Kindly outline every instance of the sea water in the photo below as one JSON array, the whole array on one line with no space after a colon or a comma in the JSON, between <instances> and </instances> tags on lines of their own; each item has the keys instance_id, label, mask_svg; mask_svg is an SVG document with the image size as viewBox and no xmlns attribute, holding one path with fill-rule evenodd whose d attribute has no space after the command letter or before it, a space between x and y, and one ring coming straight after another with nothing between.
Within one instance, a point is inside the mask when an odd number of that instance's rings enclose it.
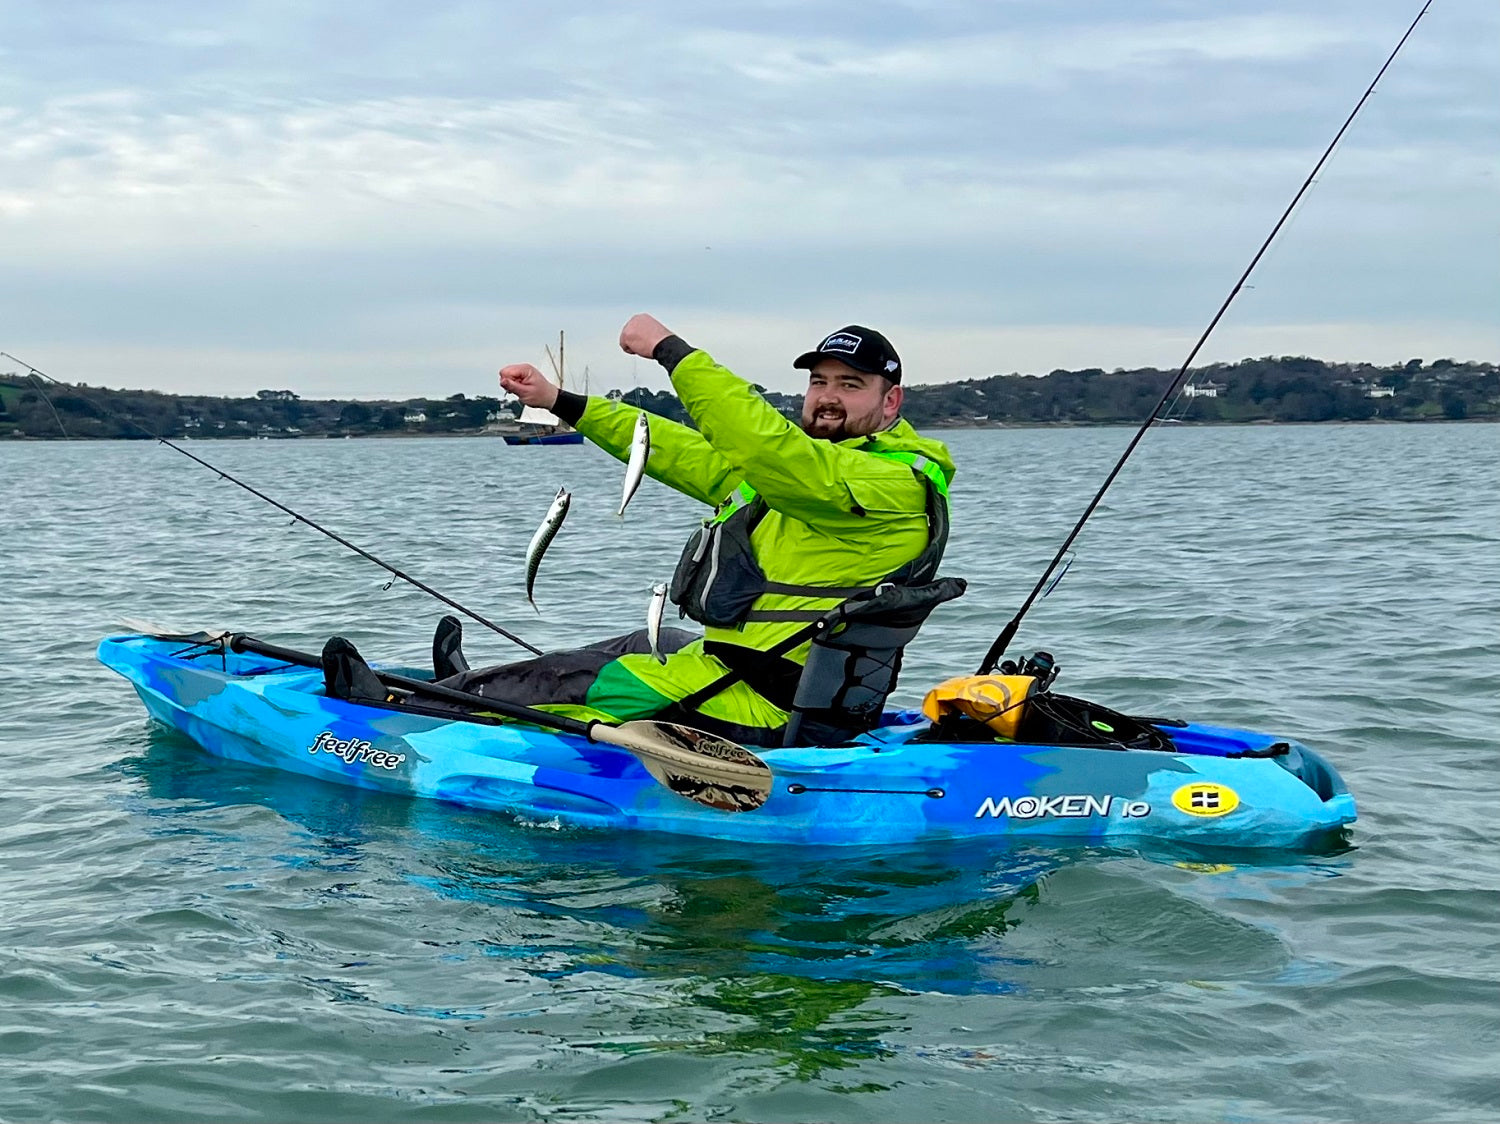
<instances>
[{"instance_id":1,"label":"sea water","mask_svg":"<svg viewBox=\"0 0 1500 1124\"><path fill-rule=\"evenodd\" d=\"M1062 581L1029 612L1012 650L1055 653L1061 690L1125 710L1255 727L1315 745L1342 771L1361 807L1347 846L1319 854L1217 855L1033 846L791 849L573 830L350 790L216 760L148 721L129 686L94 662L93 647L127 615L189 628L226 627L312 650L340 632L372 657L423 662L442 605L174 452L152 443L10 442L0 446L0 860L0 1120L680 1120L1470 1120L1500 1116L1500 846L1500 425L1163 428L1149 434L1078 540ZM493 439L193 442L185 447L545 649L636 629L701 510L650 480L617 520L622 467L591 447L510 448ZM1020 604L1132 433L1122 428L942 431L959 465L947 572L969 578L969 594L938 611L909 653L897 701L911 705L937 680L970 671ZM523 551L559 484L574 492L572 512L541 568L535 614L524 598ZM476 665L525 653L472 623L465 646Z\"/></svg>"}]
</instances>

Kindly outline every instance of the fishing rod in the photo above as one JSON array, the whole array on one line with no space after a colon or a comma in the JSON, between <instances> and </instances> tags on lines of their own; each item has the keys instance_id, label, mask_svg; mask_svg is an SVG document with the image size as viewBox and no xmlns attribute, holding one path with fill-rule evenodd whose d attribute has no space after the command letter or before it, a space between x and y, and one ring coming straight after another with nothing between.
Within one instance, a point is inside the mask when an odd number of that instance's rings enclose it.
<instances>
[{"instance_id":1,"label":"fishing rod","mask_svg":"<svg viewBox=\"0 0 1500 1124\"><path fill-rule=\"evenodd\" d=\"M214 465L147 427L105 405L79 388L62 382L8 352L0 351L0 355L26 368L32 376L43 378L56 385L73 391L95 408L132 427L161 444L185 456L290 516L297 521L328 537L391 574L393 578L402 580L538 656L545 654L539 649L486 618L338 534Z\"/></svg>"},{"instance_id":2,"label":"fishing rod","mask_svg":"<svg viewBox=\"0 0 1500 1124\"><path fill-rule=\"evenodd\" d=\"M1148 418L1141 425L1015 615L1007 624L987 651L978 673L984 676L993 672L1027 613L1053 573L1149 428L1157 421L1163 407L1186 377L1190 366L1235 299L1246 286L1246 282L1309 189L1343 137L1431 5L1432 0L1426 1L1299 188L1190 351Z\"/></svg>"}]
</instances>

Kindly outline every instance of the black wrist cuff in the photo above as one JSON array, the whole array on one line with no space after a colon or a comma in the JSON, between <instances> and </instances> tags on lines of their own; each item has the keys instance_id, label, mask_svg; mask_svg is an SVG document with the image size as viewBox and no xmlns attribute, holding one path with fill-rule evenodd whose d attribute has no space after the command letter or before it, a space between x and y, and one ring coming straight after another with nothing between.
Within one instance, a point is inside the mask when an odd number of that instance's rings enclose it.
<instances>
[{"instance_id":1,"label":"black wrist cuff","mask_svg":"<svg viewBox=\"0 0 1500 1124\"><path fill-rule=\"evenodd\" d=\"M652 358L662 366L666 371L670 375L679 363L696 349L676 335L669 335L659 342L653 351Z\"/></svg>"},{"instance_id":2,"label":"black wrist cuff","mask_svg":"<svg viewBox=\"0 0 1500 1124\"><path fill-rule=\"evenodd\" d=\"M551 411L562 421L570 425L576 425L581 418L588 404L588 396L572 392L564 389L560 389Z\"/></svg>"}]
</instances>

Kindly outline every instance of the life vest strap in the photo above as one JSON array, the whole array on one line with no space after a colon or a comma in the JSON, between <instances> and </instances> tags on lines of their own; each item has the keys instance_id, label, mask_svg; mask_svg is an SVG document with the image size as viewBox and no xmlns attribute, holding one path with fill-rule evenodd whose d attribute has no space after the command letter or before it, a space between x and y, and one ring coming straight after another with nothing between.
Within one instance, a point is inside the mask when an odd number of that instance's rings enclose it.
<instances>
[{"instance_id":1,"label":"life vest strap","mask_svg":"<svg viewBox=\"0 0 1500 1124\"><path fill-rule=\"evenodd\" d=\"M724 663L727 673L681 701L678 705L688 710L695 710L703 703L737 681L743 681L758 694L782 710L790 710L803 670L802 665L785 658L778 649L789 651L793 646L779 645L766 652L718 641L705 641L703 651ZM807 637L797 636L797 643L802 642Z\"/></svg>"}]
</instances>

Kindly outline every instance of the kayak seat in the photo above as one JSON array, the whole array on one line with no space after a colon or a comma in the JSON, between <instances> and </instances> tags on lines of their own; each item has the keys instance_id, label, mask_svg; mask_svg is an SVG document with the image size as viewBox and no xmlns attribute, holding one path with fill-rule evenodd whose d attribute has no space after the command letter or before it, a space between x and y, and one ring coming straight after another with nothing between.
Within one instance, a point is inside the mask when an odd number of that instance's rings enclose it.
<instances>
[{"instance_id":1,"label":"kayak seat","mask_svg":"<svg viewBox=\"0 0 1500 1124\"><path fill-rule=\"evenodd\" d=\"M807 659L797 684L782 744L809 746L842 744L880 724L885 702L897 683L904 651L936 606L963 595L967 584L962 578L942 578L916 585L882 584L871 596L849 600L823 617L815 627Z\"/></svg>"}]
</instances>

